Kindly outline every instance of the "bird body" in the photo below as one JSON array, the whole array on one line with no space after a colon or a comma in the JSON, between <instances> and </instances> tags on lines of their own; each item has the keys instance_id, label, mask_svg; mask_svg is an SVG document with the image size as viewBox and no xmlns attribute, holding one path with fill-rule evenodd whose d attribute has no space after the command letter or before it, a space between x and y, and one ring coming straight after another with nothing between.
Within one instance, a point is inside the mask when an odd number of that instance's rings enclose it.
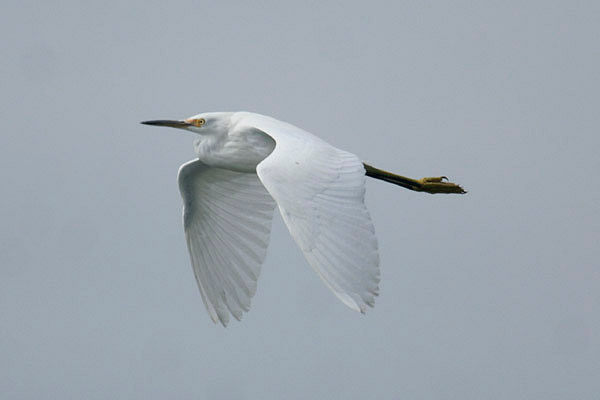
<instances>
[{"instance_id":1,"label":"bird body","mask_svg":"<svg viewBox=\"0 0 600 400\"><path fill-rule=\"evenodd\" d=\"M246 112L201 113L183 121L161 120L142 122L146 124L182 128L197 134L193 144L198 158L182 165L179 170L178 181L184 205L183 220L186 239L195 276L205 305L213 321L227 325L230 314L239 320L249 307L266 253L274 208L278 208L289 231L309 263L333 293L348 307L363 313L379 293L379 259L377 242L372 221L364 203L366 174L412 189L437 193L452 187L462 188L437 178L416 181L370 167L353 154L336 148L315 136L295 126L263 115Z\"/></svg>"}]
</instances>

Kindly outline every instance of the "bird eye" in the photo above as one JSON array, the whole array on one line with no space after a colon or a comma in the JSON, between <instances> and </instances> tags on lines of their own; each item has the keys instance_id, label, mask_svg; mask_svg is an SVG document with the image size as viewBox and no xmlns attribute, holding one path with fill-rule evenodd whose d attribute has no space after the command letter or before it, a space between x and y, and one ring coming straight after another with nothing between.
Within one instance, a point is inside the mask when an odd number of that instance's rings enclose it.
<instances>
[{"instance_id":1,"label":"bird eye","mask_svg":"<svg viewBox=\"0 0 600 400\"><path fill-rule=\"evenodd\" d=\"M197 119L190 119L184 120L188 123L194 126L199 127L200 127L206 123L205 119L201 118Z\"/></svg>"}]
</instances>

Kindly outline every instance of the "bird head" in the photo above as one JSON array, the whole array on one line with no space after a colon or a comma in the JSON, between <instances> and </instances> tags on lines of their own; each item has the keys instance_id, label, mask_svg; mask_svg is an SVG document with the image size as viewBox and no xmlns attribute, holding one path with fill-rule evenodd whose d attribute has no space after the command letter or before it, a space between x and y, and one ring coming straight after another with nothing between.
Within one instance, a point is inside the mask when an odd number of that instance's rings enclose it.
<instances>
[{"instance_id":1,"label":"bird head","mask_svg":"<svg viewBox=\"0 0 600 400\"><path fill-rule=\"evenodd\" d=\"M212 112L210 113L203 113L192 116L183 120L153 120L140 122L143 124L157 126L164 126L188 130L189 131L200 134L206 134L215 133L229 128L232 112Z\"/></svg>"}]
</instances>

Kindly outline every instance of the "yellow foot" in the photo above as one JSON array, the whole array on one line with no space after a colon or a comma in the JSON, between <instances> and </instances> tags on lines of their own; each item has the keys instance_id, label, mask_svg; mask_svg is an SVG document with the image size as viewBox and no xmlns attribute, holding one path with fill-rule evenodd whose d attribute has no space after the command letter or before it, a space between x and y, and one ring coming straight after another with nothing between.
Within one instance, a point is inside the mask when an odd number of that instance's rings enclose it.
<instances>
[{"instance_id":1,"label":"yellow foot","mask_svg":"<svg viewBox=\"0 0 600 400\"><path fill-rule=\"evenodd\" d=\"M416 181L420 184L418 190L432 194L441 193L452 193L463 194L467 192L459 185L448 181L448 178L444 176L440 177L429 177L423 178Z\"/></svg>"}]
</instances>

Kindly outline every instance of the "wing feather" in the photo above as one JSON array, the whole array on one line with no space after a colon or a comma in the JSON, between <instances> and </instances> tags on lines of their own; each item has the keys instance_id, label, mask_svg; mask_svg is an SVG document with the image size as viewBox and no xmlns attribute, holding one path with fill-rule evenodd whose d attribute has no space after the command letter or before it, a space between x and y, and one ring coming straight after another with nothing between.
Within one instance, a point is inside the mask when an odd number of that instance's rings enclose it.
<instances>
[{"instance_id":1,"label":"wing feather","mask_svg":"<svg viewBox=\"0 0 600 400\"><path fill-rule=\"evenodd\" d=\"M266 190L256 174L236 172L207 166L198 160L193 160L181 166L178 175L179 185L184 204L183 219L186 240L196 280L204 303L213 321L227 326L230 314L239 320L249 310L252 298L256 290L256 282L260 273L260 268L265 258L269 240L272 218L275 202Z\"/></svg>"},{"instance_id":2,"label":"wing feather","mask_svg":"<svg viewBox=\"0 0 600 400\"><path fill-rule=\"evenodd\" d=\"M258 129L275 140L275 150L256 167L258 176L279 207L282 216L291 234L316 272L340 300L351 308L364 313L367 305L372 307L379 292L378 286L380 277L377 242L370 216L364 203L365 189L365 172L362 161L353 154L337 149L318 138L292 125L259 114L243 113L238 123L240 129Z\"/></svg>"}]
</instances>

